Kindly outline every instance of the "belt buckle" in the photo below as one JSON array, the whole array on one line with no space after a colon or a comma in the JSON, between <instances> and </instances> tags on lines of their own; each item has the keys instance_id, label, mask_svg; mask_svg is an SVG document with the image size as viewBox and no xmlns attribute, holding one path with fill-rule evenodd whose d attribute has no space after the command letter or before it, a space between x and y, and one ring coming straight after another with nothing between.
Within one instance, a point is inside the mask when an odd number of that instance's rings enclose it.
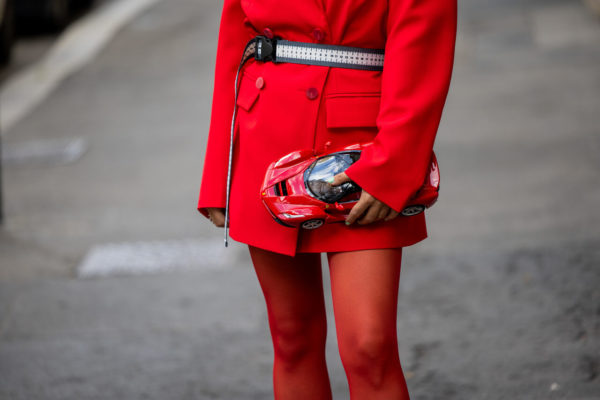
<instances>
[{"instance_id":1,"label":"belt buckle","mask_svg":"<svg viewBox=\"0 0 600 400\"><path fill-rule=\"evenodd\" d=\"M256 45L254 55L255 59L259 61L275 61L275 51L276 43L277 39L271 39L265 36L260 35L255 37Z\"/></svg>"}]
</instances>

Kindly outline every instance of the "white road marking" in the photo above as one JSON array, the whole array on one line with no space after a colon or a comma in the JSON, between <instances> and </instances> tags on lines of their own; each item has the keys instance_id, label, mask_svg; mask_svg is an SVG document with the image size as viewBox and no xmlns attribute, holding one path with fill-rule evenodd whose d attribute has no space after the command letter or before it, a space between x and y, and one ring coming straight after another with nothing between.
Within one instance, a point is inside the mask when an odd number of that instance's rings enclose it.
<instances>
[{"instance_id":1,"label":"white road marking","mask_svg":"<svg viewBox=\"0 0 600 400\"><path fill-rule=\"evenodd\" d=\"M19 72L11 78L0 88L0 133L5 134L30 111L50 94L53 89L57 87L62 80L82 67L90 61L117 32L120 28L142 11L160 0L114 0L103 5L93 12L76 21L65 30L43 58L39 61Z\"/></svg>"},{"instance_id":2,"label":"white road marking","mask_svg":"<svg viewBox=\"0 0 600 400\"><path fill-rule=\"evenodd\" d=\"M79 137L73 138L39 139L16 143L9 143L2 146L2 160L4 164L24 165L66 164L78 160L85 152L89 146L86 139Z\"/></svg>"},{"instance_id":3,"label":"white road marking","mask_svg":"<svg viewBox=\"0 0 600 400\"><path fill-rule=\"evenodd\" d=\"M203 240L197 239L188 239L157 241L144 241L99 244L91 248L77 268L77 274L78 278L99 277L106 277L116 275L135 275L162 272L171 272L177 270L210 270L227 268L235 265L238 252L233 249L225 248L220 238Z\"/></svg>"}]
</instances>

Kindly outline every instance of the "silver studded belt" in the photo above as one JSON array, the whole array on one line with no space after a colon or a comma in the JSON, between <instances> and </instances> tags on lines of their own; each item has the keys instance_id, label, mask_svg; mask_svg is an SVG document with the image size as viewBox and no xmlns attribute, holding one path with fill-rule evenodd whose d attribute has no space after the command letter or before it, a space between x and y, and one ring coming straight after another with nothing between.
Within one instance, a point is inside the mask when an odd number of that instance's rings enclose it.
<instances>
[{"instance_id":1,"label":"silver studded belt","mask_svg":"<svg viewBox=\"0 0 600 400\"><path fill-rule=\"evenodd\" d=\"M383 70L384 49L365 48L284 40L280 38L270 38L260 35L253 38L246 44L235 78L235 99L231 125L227 185L225 220L224 226L225 234L225 248L228 244L229 208L234 130L237 108L238 83L239 73L245 62L252 58L258 61L278 63L282 62L367 70Z\"/></svg>"},{"instance_id":2,"label":"silver studded belt","mask_svg":"<svg viewBox=\"0 0 600 400\"><path fill-rule=\"evenodd\" d=\"M383 70L384 49L376 49L304 42L291 41L279 39L270 39L263 36L256 36L250 45L255 48L254 54L255 58L260 61L285 62L357 69L374 70Z\"/></svg>"}]
</instances>

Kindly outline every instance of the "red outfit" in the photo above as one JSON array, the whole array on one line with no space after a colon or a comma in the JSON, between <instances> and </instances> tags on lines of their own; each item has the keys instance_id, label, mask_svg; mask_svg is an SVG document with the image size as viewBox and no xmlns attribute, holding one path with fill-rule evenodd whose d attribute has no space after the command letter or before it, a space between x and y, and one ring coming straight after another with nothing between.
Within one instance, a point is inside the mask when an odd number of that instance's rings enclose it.
<instances>
[{"instance_id":1,"label":"red outfit","mask_svg":"<svg viewBox=\"0 0 600 400\"><path fill-rule=\"evenodd\" d=\"M425 214L362 225L329 224L311 231L280 226L261 203L260 188L268 164L291 151L307 148L318 149L374 140L374 144L362 152L360 159L346 170L346 174L366 191L395 210L400 211L423 183L450 82L453 62L456 31L456 0L315 0L282 2L273 0L224 0L218 43L211 120L197 209L208 218L206 207L225 207L230 127L233 110L235 74L245 45L255 35L278 36L286 40L385 49L383 72L301 64L248 61L241 73L234 141L234 150L230 204L230 236L238 241L283 254L293 255L297 252L320 252L408 246L427 238Z\"/></svg>"}]
</instances>

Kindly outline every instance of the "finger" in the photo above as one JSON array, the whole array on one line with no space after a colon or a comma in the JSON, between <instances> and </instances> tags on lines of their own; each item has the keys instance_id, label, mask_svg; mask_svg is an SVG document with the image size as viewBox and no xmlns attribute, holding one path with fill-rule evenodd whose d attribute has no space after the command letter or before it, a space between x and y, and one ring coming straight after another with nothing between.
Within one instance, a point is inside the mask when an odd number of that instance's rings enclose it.
<instances>
[{"instance_id":1,"label":"finger","mask_svg":"<svg viewBox=\"0 0 600 400\"><path fill-rule=\"evenodd\" d=\"M225 213L224 208L222 212L221 210L218 211L216 216L217 220L217 226L220 227L224 227L225 223Z\"/></svg>"},{"instance_id":2,"label":"finger","mask_svg":"<svg viewBox=\"0 0 600 400\"><path fill-rule=\"evenodd\" d=\"M223 227L224 225L225 220L225 216L223 212L219 209L214 209L209 213L209 217L211 221L215 226L219 227Z\"/></svg>"},{"instance_id":3,"label":"finger","mask_svg":"<svg viewBox=\"0 0 600 400\"><path fill-rule=\"evenodd\" d=\"M379 213L382 206L380 202L374 202L374 203L370 205L370 206L365 213L362 218L358 219L357 222L362 225L371 223L376 221Z\"/></svg>"},{"instance_id":4,"label":"finger","mask_svg":"<svg viewBox=\"0 0 600 400\"><path fill-rule=\"evenodd\" d=\"M397 217L400 213L392 209L390 209L390 211L385 220L386 221L392 220Z\"/></svg>"},{"instance_id":5,"label":"finger","mask_svg":"<svg viewBox=\"0 0 600 400\"><path fill-rule=\"evenodd\" d=\"M350 178L344 173L346 172L342 172L340 173L335 175L331 181L329 182L332 186L336 186L348 181L350 181Z\"/></svg>"},{"instance_id":6,"label":"finger","mask_svg":"<svg viewBox=\"0 0 600 400\"><path fill-rule=\"evenodd\" d=\"M214 220L215 225L218 227L224 227L225 221L225 220L224 216L220 215L218 215Z\"/></svg>"},{"instance_id":7,"label":"finger","mask_svg":"<svg viewBox=\"0 0 600 400\"><path fill-rule=\"evenodd\" d=\"M367 196L361 195L359 200L352 208L346 220L346 224L349 225L355 222L355 220L361 216L369 206L371 202ZM362 192L365 193L367 192Z\"/></svg>"},{"instance_id":8,"label":"finger","mask_svg":"<svg viewBox=\"0 0 600 400\"><path fill-rule=\"evenodd\" d=\"M391 209L391 208L387 206L383 206L377 217L377 220L381 220L386 218L389 213Z\"/></svg>"}]
</instances>

